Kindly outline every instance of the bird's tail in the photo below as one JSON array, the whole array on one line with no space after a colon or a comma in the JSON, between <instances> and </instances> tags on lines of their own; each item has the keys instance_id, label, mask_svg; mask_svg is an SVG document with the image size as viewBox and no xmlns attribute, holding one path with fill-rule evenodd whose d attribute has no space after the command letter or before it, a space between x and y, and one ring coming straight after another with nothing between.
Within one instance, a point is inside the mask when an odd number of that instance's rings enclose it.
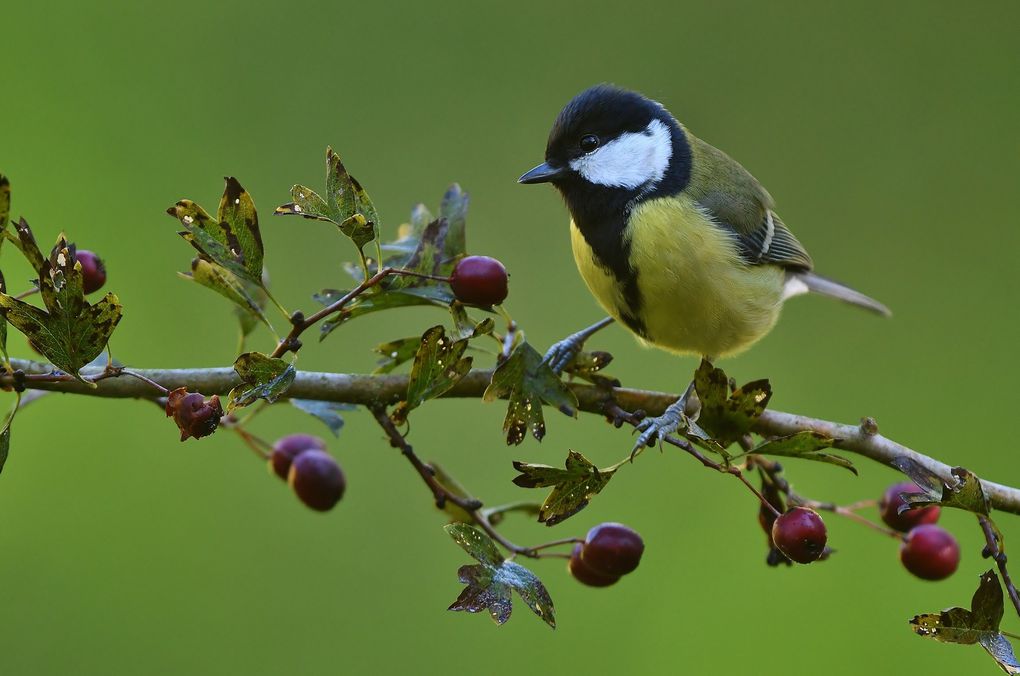
<instances>
[{"instance_id":1,"label":"bird's tail","mask_svg":"<svg viewBox=\"0 0 1020 676\"><path fill-rule=\"evenodd\" d=\"M892 316L891 311L883 304L847 286L809 271L791 273L788 277L784 294L785 298L810 292L812 292L831 297L862 308L883 316Z\"/></svg>"}]
</instances>

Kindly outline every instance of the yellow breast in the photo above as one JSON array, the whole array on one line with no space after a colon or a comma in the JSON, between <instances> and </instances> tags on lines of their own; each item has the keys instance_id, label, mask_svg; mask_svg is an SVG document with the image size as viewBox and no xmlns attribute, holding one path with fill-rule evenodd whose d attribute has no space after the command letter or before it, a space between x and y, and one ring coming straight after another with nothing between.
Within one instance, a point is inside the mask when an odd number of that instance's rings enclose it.
<instances>
[{"instance_id":1,"label":"yellow breast","mask_svg":"<svg viewBox=\"0 0 1020 676\"><path fill-rule=\"evenodd\" d=\"M623 240L630 243L630 262L637 271L637 283L642 303L639 309L628 308L618 280L598 262L579 229L571 222L572 249L578 268L589 289L608 314L619 320L628 310L642 319L646 329L645 342L672 352L714 357L722 357L742 351L764 336L776 322L781 306L785 271L773 265L750 266L739 258L733 240L689 198L681 196L649 200L640 204L632 213Z\"/></svg>"}]
</instances>

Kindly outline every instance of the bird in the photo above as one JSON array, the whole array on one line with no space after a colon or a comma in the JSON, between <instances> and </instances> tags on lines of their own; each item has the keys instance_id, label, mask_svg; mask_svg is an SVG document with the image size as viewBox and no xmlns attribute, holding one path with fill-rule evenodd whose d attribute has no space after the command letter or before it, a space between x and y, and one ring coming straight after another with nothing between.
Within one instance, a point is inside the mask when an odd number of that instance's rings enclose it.
<instances>
[{"instance_id":1,"label":"bird","mask_svg":"<svg viewBox=\"0 0 1020 676\"><path fill-rule=\"evenodd\" d=\"M582 91L566 104L555 120L546 144L545 161L519 177L521 184L551 183L562 195L570 215L570 238L576 266L591 293L609 316L553 345L543 359L558 375L569 364L592 334L617 321L645 344L677 354L699 356L710 363L746 350L774 328L785 300L811 292L832 297L883 316L892 315L885 305L847 286L815 273L812 257L776 213L773 198L752 174L730 156L695 136L660 103L634 91L603 83ZM642 419L635 451L690 425L684 409L694 390L693 380L661 416Z\"/></svg>"}]
</instances>

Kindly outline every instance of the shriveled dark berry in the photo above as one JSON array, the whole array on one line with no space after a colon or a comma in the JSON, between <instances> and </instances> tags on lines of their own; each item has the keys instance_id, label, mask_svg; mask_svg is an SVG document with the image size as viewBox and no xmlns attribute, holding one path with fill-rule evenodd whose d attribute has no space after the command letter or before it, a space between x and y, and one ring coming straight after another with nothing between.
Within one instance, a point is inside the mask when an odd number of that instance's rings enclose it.
<instances>
[{"instance_id":1,"label":"shriveled dark berry","mask_svg":"<svg viewBox=\"0 0 1020 676\"><path fill-rule=\"evenodd\" d=\"M171 391L168 395L165 411L168 417L172 417L181 432L181 441L191 438L201 438L212 434L217 428L223 415L223 410L218 396L214 395L207 399L201 394L196 392L190 393L184 387Z\"/></svg>"},{"instance_id":2,"label":"shriveled dark berry","mask_svg":"<svg viewBox=\"0 0 1020 676\"><path fill-rule=\"evenodd\" d=\"M960 558L960 548L954 536L941 527L933 524L921 524L910 531L900 549L900 559L905 568L914 575L922 579L934 581L942 580L952 575L958 567Z\"/></svg>"},{"instance_id":3,"label":"shriveled dark berry","mask_svg":"<svg viewBox=\"0 0 1020 676\"><path fill-rule=\"evenodd\" d=\"M508 274L502 263L494 258L483 256L467 256L457 263L450 278L451 287L458 300L469 305L488 306L501 304L508 294Z\"/></svg>"},{"instance_id":4,"label":"shriveled dark berry","mask_svg":"<svg viewBox=\"0 0 1020 676\"><path fill-rule=\"evenodd\" d=\"M900 508L907 503L901 497L901 493L921 493L922 491L917 485L911 482L902 482L890 486L883 495L879 504L881 518L889 527L904 533L919 525L936 523L940 516L940 507L936 505L917 507L900 512Z\"/></svg>"},{"instance_id":5,"label":"shriveled dark berry","mask_svg":"<svg viewBox=\"0 0 1020 676\"><path fill-rule=\"evenodd\" d=\"M82 268L83 284L83 289L86 294L96 291L104 285L106 280L106 271L105 266L101 259L92 251L82 249L76 252L76 257Z\"/></svg>"},{"instance_id":6,"label":"shriveled dark berry","mask_svg":"<svg viewBox=\"0 0 1020 676\"><path fill-rule=\"evenodd\" d=\"M622 524L609 522L601 524L591 529L586 536L581 556L586 566L599 573L610 576L618 576L630 573L637 568L644 550L643 540L637 532Z\"/></svg>"},{"instance_id":7,"label":"shriveled dark berry","mask_svg":"<svg viewBox=\"0 0 1020 676\"><path fill-rule=\"evenodd\" d=\"M605 587L616 583L621 577L617 575L609 575L596 571L586 564L582 557L584 545L579 543L575 545L568 563L568 570L573 577L583 584L594 587Z\"/></svg>"},{"instance_id":8,"label":"shriveled dark berry","mask_svg":"<svg viewBox=\"0 0 1020 676\"><path fill-rule=\"evenodd\" d=\"M322 439L316 436L300 433L295 433L280 438L274 443L269 461L269 465L273 472L286 482L292 462L295 457L307 450L313 449L325 451L327 446Z\"/></svg>"},{"instance_id":9,"label":"shriveled dark berry","mask_svg":"<svg viewBox=\"0 0 1020 676\"><path fill-rule=\"evenodd\" d=\"M292 462L288 475L288 483L306 506L318 511L328 511L334 507L343 495L346 487L345 475L337 462L329 453L316 449L309 449L297 455Z\"/></svg>"},{"instance_id":10,"label":"shriveled dark berry","mask_svg":"<svg viewBox=\"0 0 1020 676\"><path fill-rule=\"evenodd\" d=\"M819 559L825 551L827 538L826 528L820 516L813 510L803 507L795 507L780 515L772 526L772 538L777 548L790 559L799 563L810 563Z\"/></svg>"}]
</instances>

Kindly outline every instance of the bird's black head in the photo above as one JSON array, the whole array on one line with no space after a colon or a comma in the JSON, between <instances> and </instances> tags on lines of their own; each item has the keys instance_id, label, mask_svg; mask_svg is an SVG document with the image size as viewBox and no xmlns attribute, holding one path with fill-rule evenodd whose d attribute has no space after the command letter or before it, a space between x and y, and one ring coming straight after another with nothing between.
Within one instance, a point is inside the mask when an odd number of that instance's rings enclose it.
<instances>
[{"instance_id":1,"label":"bird's black head","mask_svg":"<svg viewBox=\"0 0 1020 676\"><path fill-rule=\"evenodd\" d=\"M519 178L521 183L553 182L569 199L571 193L604 189L611 192L641 194L678 192L688 183L690 170L690 153L684 131L663 106L637 93L609 85L597 85L579 94L564 107L553 126L547 144L545 162Z\"/></svg>"}]
</instances>

